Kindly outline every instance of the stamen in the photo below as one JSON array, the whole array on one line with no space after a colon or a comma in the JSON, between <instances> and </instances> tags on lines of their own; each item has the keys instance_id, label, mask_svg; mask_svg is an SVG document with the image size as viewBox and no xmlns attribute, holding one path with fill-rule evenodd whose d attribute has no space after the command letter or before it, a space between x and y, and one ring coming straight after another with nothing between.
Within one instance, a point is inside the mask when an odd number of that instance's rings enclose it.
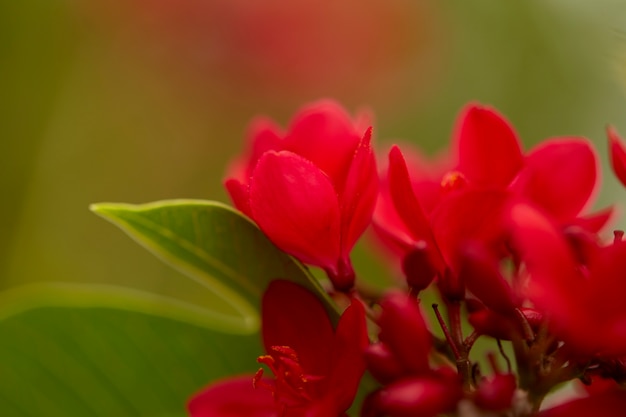
<instances>
[{"instance_id":1,"label":"stamen","mask_svg":"<svg viewBox=\"0 0 626 417\"><path fill-rule=\"evenodd\" d=\"M441 182L441 186L444 192L449 192L457 190L464 188L467 183L467 179L461 172L457 171L450 171L444 175Z\"/></svg>"},{"instance_id":2,"label":"stamen","mask_svg":"<svg viewBox=\"0 0 626 417\"><path fill-rule=\"evenodd\" d=\"M264 374L263 368L258 370L252 380L254 388L260 387L269 390L272 394L276 403L280 409L286 410L292 407L296 407L314 400L311 390L315 388L310 385L324 378L305 374L295 350L288 346L272 346L269 350L271 354L257 357L257 362L266 365L274 375L274 380L262 379Z\"/></svg>"}]
</instances>

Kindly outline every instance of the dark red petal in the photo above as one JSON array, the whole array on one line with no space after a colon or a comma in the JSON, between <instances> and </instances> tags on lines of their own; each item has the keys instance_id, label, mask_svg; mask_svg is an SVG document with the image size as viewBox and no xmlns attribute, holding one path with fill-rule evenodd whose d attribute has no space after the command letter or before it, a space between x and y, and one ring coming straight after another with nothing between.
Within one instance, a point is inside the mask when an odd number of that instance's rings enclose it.
<instances>
[{"instance_id":1,"label":"dark red petal","mask_svg":"<svg viewBox=\"0 0 626 417\"><path fill-rule=\"evenodd\" d=\"M420 241L415 243L402 259L402 270L405 276L407 283L413 290L418 292L423 290L428 287L435 277L438 272L432 264L429 254L429 249L424 241Z\"/></svg>"},{"instance_id":2,"label":"dark red petal","mask_svg":"<svg viewBox=\"0 0 626 417\"><path fill-rule=\"evenodd\" d=\"M511 316L515 313L515 309L516 305L513 292L510 286L500 272L498 260L493 258L486 250L479 245L472 244L463 248L461 252L461 259L459 272L468 290L470 291L488 307L493 310L504 315Z\"/></svg>"},{"instance_id":3,"label":"dark red petal","mask_svg":"<svg viewBox=\"0 0 626 417\"><path fill-rule=\"evenodd\" d=\"M624 271L626 271L626 241L622 241L602 248L596 252L589 265L590 277L588 281L588 289L586 296L588 314L595 318L596 322L604 325L603 330L598 329L596 340L600 345L603 354L613 356L626 356L626 306L624 302L624 294L626 294L626 279L624 279Z\"/></svg>"},{"instance_id":4,"label":"dark red petal","mask_svg":"<svg viewBox=\"0 0 626 417\"><path fill-rule=\"evenodd\" d=\"M487 308L483 308L469 313L468 319L469 322L475 330L477 332L482 335L486 335L501 340L511 340L516 333L521 339L522 335L522 330L514 320L514 319L501 315Z\"/></svg>"},{"instance_id":5,"label":"dark red petal","mask_svg":"<svg viewBox=\"0 0 626 417\"><path fill-rule=\"evenodd\" d=\"M596 154L590 142L582 138L554 138L544 142L529 153L526 159L525 168L520 174L516 187L522 196L528 199L554 217L558 222L566 222L577 216L592 200L599 182Z\"/></svg>"},{"instance_id":6,"label":"dark red petal","mask_svg":"<svg viewBox=\"0 0 626 417\"><path fill-rule=\"evenodd\" d=\"M366 366L364 352L369 343L363 305L357 300L353 300L350 306L346 309L341 318L336 329L330 365L330 373L327 388L329 390L327 395L332 398L331 403L336 405L338 414L348 409L353 401Z\"/></svg>"},{"instance_id":7,"label":"dark red petal","mask_svg":"<svg viewBox=\"0 0 626 417\"><path fill-rule=\"evenodd\" d=\"M382 384L387 384L407 374L407 371L384 343L376 343L369 346L365 351L365 355L368 371Z\"/></svg>"},{"instance_id":8,"label":"dark red petal","mask_svg":"<svg viewBox=\"0 0 626 417\"><path fill-rule=\"evenodd\" d=\"M508 121L492 108L470 105L460 114L457 130L457 138L459 169L471 183L480 186L507 187L515 177L523 164L523 159L518 138Z\"/></svg>"},{"instance_id":9,"label":"dark red petal","mask_svg":"<svg viewBox=\"0 0 626 417\"><path fill-rule=\"evenodd\" d=\"M308 160L290 152L283 151L278 153L269 151L263 155L257 165L250 183L250 205L252 217L273 242L282 249L306 262L322 267L335 267L340 255L340 215L337 195L328 177Z\"/></svg>"},{"instance_id":10,"label":"dark red petal","mask_svg":"<svg viewBox=\"0 0 626 417\"><path fill-rule=\"evenodd\" d=\"M343 186L353 157L362 136L362 132L357 132L350 117L340 105L330 100L323 100L305 107L295 116L291 123L283 143L285 149L300 155L309 160L328 175L339 193L343 192Z\"/></svg>"},{"instance_id":11,"label":"dark red petal","mask_svg":"<svg viewBox=\"0 0 626 417\"><path fill-rule=\"evenodd\" d=\"M443 261L438 251L428 219L416 197L413 191L405 160L399 148L395 146L390 150L389 157L389 169L388 173L389 191L396 210L400 218L415 241L422 240L426 242L430 250L430 255L433 262L441 272L444 268Z\"/></svg>"},{"instance_id":12,"label":"dark red petal","mask_svg":"<svg viewBox=\"0 0 626 417\"><path fill-rule=\"evenodd\" d=\"M611 165L616 176L625 187L626 185L626 149L621 138L617 132L612 126L607 127L607 132L609 143L609 149Z\"/></svg>"},{"instance_id":13,"label":"dark red petal","mask_svg":"<svg viewBox=\"0 0 626 417\"><path fill-rule=\"evenodd\" d=\"M515 375L511 374L497 374L489 378L483 379L480 383L475 395L474 400L475 404L484 409L497 411L508 409L511 405L517 385Z\"/></svg>"},{"instance_id":14,"label":"dark red petal","mask_svg":"<svg viewBox=\"0 0 626 417\"><path fill-rule=\"evenodd\" d=\"M623 313L626 317L626 305L623 301L626 293L626 280L624 274L626 271L626 241L621 241L602 248L596 252L589 265L590 275L589 284L594 294L589 294L590 298L597 297L602 301L603 306L597 306L602 309L598 316L606 315L607 319L611 317L616 313Z\"/></svg>"},{"instance_id":15,"label":"dark red petal","mask_svg":"<svg viewBox=\"0 0 626 417\"><path fill-rule=\"evenodd\" d=\"M252 218L252 213L250 207L250 203L249 188L247 184L242 184L239 180L231 178L225 181L224 185L228 192L233 203L236 208L248 216Z\"/></svg>"},{"instance_id":16,"label":"dark red petal","mask_svg":"<svg viewBox=\"0 0 626 417\"><path fill-rule=\"evenodd\" d=\"M333 329L327 313L321 303L312 293L300 286L288 281L278 280L271 282L262 299L262 332L265 349L269 353L272 346L288 346L295 350L298 355L301 365L307 374L325 376L329 371L329 362L334 341Z\"/></svg>"},{"instance_id":17,"label":"dark red petal","mask_svg":"<svg viewBox=\"0 0 626 417\"><path fill-rule=\"evenodd\" d=\"M350 167L343 193L340 197L340 205L342 226L341 237L341 248L342 256L347 258L353 246L369 225L371 221L378 194L379 182L375 159L371 146L371 127L363 137L356 151Z\"/></svg>"},{"instance_id":18,"label":"dark red petal","mask_svg":"<svg viewBox=\"0 0 626 417\"><path fill-rule=\"evenodd\" d=\"M381 303L382 311L379 319L380 331L380 340L387 345L400 363L410 371L417 373L424 372L429 369L429 356L432 345L432 338L424 320L419 306L415 300L405 294L396 291L388 293Z\"/></svg>"},{"instance_id":19,"label":"dark red petal","mask_svg":"<svg viewBox=\"0 0 626 417\"><path fill-rule=\"evenodd\" d=\"M277 412L272 394L269 390L253 388L252 381L253 375L247 375L228 379L212 384L194 396L189 402L187 407L191 417L279 417Z\"/></svg>"}]
</instances>

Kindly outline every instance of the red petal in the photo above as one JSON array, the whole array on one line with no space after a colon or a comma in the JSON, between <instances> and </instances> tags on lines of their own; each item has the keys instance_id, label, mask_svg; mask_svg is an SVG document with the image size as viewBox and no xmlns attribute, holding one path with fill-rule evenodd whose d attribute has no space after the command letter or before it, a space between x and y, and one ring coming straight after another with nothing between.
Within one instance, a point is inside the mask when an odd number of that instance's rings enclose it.
<instances>
[{"instance_id":1,"label":"red petal","mask_svg":"<svg viewBox=\"0 0 626 417\"><path fill-rule=\"evenodd\" d=\"M547 218L530 206L519 204L511 209L511 218L514 224L513 235L517 250L519 250L531 276L528 292L530 298L542 312L547 312L558 334L580 346L588 345L588 336L585 330L590 323L590 317L581 307L586 299L584 279L579 273L575 260L563 236L558 233L556 229Z\"/></svg>"},{"instance_id":2,"label":"red petal","mask_svg":"<svg viewBox=\"0 0 626 417\"><path fill-rule=\"evenodd\" d=\"M402 259L401 266L408 285L413 289L411 290L418 292L427 288L434 279L438 271L434 267L428 255L428 248L425 242L421 241L415 243Z\"/></svg>"},{"instance_id":3,"label":"red petal","mask_svg":"<svg viewBox=\"0 0 626 417\"><path fill-rule=\"evenodd\" d=\"M514 236L516 247L521 253L529 271L536 282L541 286L552 287L559 292L551 294L546 290L542 297L548 297L559 294L577 281L575 277L577 266L564 238L557 231L547 218L528 205L518 204L511 209L511 216L514 226Z\"/></svg>"},{"instance_id":4,"label":"red petal","mask_svg":"<svg viewBox=\"0 0 626 417\"><path fill-rule=\"evenodd\" d=\"M253 170L259 158L266 152L272 150L277 151L281 150L281 136L280 129L272 120L262 117L253 119L250 124L246 133L247 143L247 149L245 154L231 161L226 171L226 177L239 180L242 183L247 185Z\"/></svg>"},{"instance_id":5,"label":"red petal","mask_svg":"<svg viewBox=\"0 0 626 417\"><path fill-rule=\"evenodd\" d=\"M489 249L497 250L504 232L503 217L506 206L509 200L509 194L503 191L469 189L458 191L450 195L436 208L431 217L431 222L438 246L447 263L456 270L458 261L458 255L461 248L471 241L475 241Z\"/></svg>"},{"instance_id":6,"label":"red petal","mask_svg":"<svg viewBox=\"0 0 626 417\"><path fill-rule=\"evenodd\" d=\"M431 335L424 320L419 306L416 301L405 294L398 292L391 292L381 301L382 312L379 319L381 341L386 344L396 357L400 363L410 371L417 373L424 372L429 369L429 355L432 345Z\"/></svg>"},{"instance_id":7,"label":"red petal","mask_svg":"<svg viewBox=\"0 0 626 417\"><path fill-rule=\"evenodd\" d=\"M463 277L462 279L469 290L489 308L503 315L512 316L516 306L514 300L514 295L508 282L505 280L500 272L498 261L490 256L486 250L478 245L473 244L465 248L462 252L460 268L459 274Z\"/></svg>"},{"instance_id":8,"label":"red petal","mask_svg":"<svg viewBox=\"0 0 626 417\"><path fill-rule=\"evenodd\" d=\"M485 308L471 312L468 317L468 321L477 332L497 339L506 340L511 340L513 336L522 337L522 330L519 325L515 320L497 313L492 310Z\"/></svg>"},{"instance_id":9,"label":"red petal","mask_svg":"<svg viewBox=\"0 0 626 417\"><path fill-rule=\"evenodd\" d=\"M626 306L624 302L624 294L626 294L626 281L623 276L626 269L626 240L599 249L589 265L590 277L588 283L589 290L585 293L587 304L582 307L592 319L590 324L596 323L589 331L595 333L594 338L599 350L605 355L617 357L626 355Z\"/></svg>"},{"instance_id":10,"label":"red petal","mask_svg":"<svg viewBox=\"0 0 626 417\"><path fill-rule=\"evenodd\" d=\"M289 281L278 280L271 282L262 299L262 330L264 345L267 353L272 346L289 346L297 352L301 365L307 374L323 376L329 373L329 362L334 338L332 325L324 308L318 299L309 291Z\"/></svg>"},{"instance_id":11,"label":"red petal","mask_svg":"<svg viewBox=\"0 0 626 417\"><path fill-rule=\"evenodd\" d=\"M626 149L621 138L617 132L612 126L607 127L607 132L609 143L609 148L611 165L616 176L625 187L626 185Z\"/></svg>"},{"instance_id":12,"label":"red petal","mask_svg":"<svg viewBox=\"0 0 626 417\"><path fill-rule=\"evenodd\" d=\"M340 256L340 216L337 195L328 177L308 160L290 152L266 152L259 161L253 175L250 186L250 205L253 219L275 244L285 251L299 258L303 261L317 266L334 268Z\"/></svg>"},{"instance_id":13,"label":"red petal","mask_svg":"<svg viewBox=\"0 0 626 417\"><path fill-rule=\"evenodd\" d=\"M571 222L572 225L575 225L580 227L586 231L593 233L597 233L601 231L607 224L613 215L615 211L613 205L588 215L578 217Z\"/></svg>"},{"instance_id":14,"label":"red petal","mask_svg":"<svg viewBox=\"0 0 626 417\"><path fill-rule=\"evenodd\" d=\"M341 249L343 257L348 257L349 253L357 240L371 223L372 216L377 199L379 182L374 155L370 144L371 138L371 127L366 133L357 149L348 174L344 191L340 198L342 226L341 237Z\"/></svg>"},{"instance_id":15,"label":"red petal","mask_svg":"<svg viewBox=\"0 0 626 417\"><path fill-rule=\"evenodd\" d=\"M461 393L459 387L444 381L433 378L415 377L401 380L391 384L374 393L365 403L363 416L368 417L380 416L407 417L432 417L454 409Z\"/></svg>"},{"instance_id":16,"label":"red petal","mask_svg":"<svg viewBox=\"0 0 626 417\"><path fill-rule=\"evenodd\" d=\"M403 257L413 247L414 243L413 238L404 231L404 224L398 219L394 218L392 223L390 216L383 219L383 215L379 212L375 213L372 222L372 230L375 236L382 244L381 251L387 250L389 255L393 255L389 262L395 265L398 259Z\"/></svg>"},{"instance_id":17,"label":"red petal","mask_svg":"<svg viewBox=\"0 0 626 417\"><path fill-rule=\"evenodd\" d=\"M232 178L227 180L224 185L228 192L233 203L236 208L248 216L252 218L252 213L250 208L250 204L249 187L243 184L238 180Z\"/></svg>"},{"instance_id":18,"label":"red petal","mask_svg":"<svg viewBox=\"0 0 626 417\"><path fill-rule=\"evenodd\" d=\"M263 389L254 389L252 383L252 375L227 379L210 385L191 399L187 406L191 417L278 417L273 397L270 391Z\"/></svg>"},{"instance_id":19,"label":"red petal","mask_svg":"<svg viewBox=\"0 0 626 417\"><path fill-rule=\"evenodd\" d=\"M492 108L469 105L463 112L459 118L457 130L457 138L459 169L471 183L482 186L507 187L515 177L523 164L523 159L518 138L508 121Z\"/></svg>"},{"instance_id":20,"label":"red petal","mask_svg":"<svg viewBox=\"0 0 626 417\"><path fill-rule=\"evenodd\" d=\"M532 150L527 156L526 165L520 176L517 187L521 194L553 216L560 222L566 222L577 216L587 204L591 203L599 181L597 173L597 158L592 146L586 139L578 138L561 138L548 140Z\"/></svg>"},{"instance_id":21,"label":"red petal","mask_svg":"<svg viewBox=\"0 0 626 417\"><path fill-rule=\"evenodd\" d=\"M407 374L408 370L403 367L387 346L383 343L376 343L370 345L365 352L365 356L368 370L381 384L385 385Z\"/></svg>"},{"instance_id":22,"label":"red petal","mask_svg":"<svg viewBox=\"0 0 626 417\"><path fill-rule=\"evenodd\" d=\"M388 175L389 191L396 210L399 216L402 220L415 241L424 240L431 251L430 255L434 264L439 271L444 269L443 261L438 251L433 235L430 224L424 212L413 191L406 163L400 150L396 145L390 150L389 157L389 170Z\"/></svg>"},{"instance_id":23,"label":"red petal","mask_svg":"<svg viewBox=\"0 0 626 417\"><path fill-rule=\"evenodd\" d=\"M430 213L439 202L445 193L442 187L442 181L445 175L456 167L457 161L447 152L430 157L425 156L417 149L408 144L401 144L403 160L404 158L408 170L413 191L422 208L426 214ZM387 178L384 178L384 184L388 183ZM388 172L388 165L383 168Z\"/></svg>"},{"instance_id":24,"label":"red petal","mask_svg":"<svg viewBox=\"0 0 626 417\"><path fill-rule=\"evenodd\" d=\"M288 133L283 142L284 149L300 155L309 160L330 177L339 194L341 194L354 153L361 139L361 132L357 132L350 117L342 107L334 101L324 100L312 104L301 110L292 120Z\"/></svg>"},{"instance_id":25,"label":"red petal","mask_svg":"<svg viewBox=\"0 0 626 417\"><path fill-rule=\"evenodd\" d=\"M250 148L249 153L247 175L250 176L259 159L265 152L272 151L278 151L282 150L282 141L281 136L283 135L280 128L271 120L267 118L261 117L253 120L250 124L246 135L248 138Z\"/></svg>"},{"instance_id":26,"label":"red petal","mask_svg":"<svg viewBox=\"0 0 626 417\"><path fill-rule=\"evenodd\" d=\"M436 157L434 161L428 161L416 150L408 146L403 146L403 157L406 158L407 172L411 173L411 186L416 198L425 213L430 213L442 198L442 192L441 181L443 174L452 168L452 164L448 155ZM415 241L395 209L390 192L388 178L389 166L388 162L384 168L384 172L380 187L379 194L373 218L373 230L384 246L398 257L403 257L412 248ZM394 257L393 262L398 262Z\"/></svg>"},{"instance_id":27,"label":"red petal","mask_svg":"<svg viewBox=\"0 0 626 417\"><path fill-rule=\"evenodd\" d=\"M474 401L478 406L484 409L497 411L508 409L511 405L517 385L515 375L511 374L497 374L493 376L482 380L475 394Z\"/></svg>"},{"instance_id":28,"label":"red petal","mask_svg":"<svg viewBox=\"0 0 626 417\"><path fill-rule=\"evenodd\" d=\"M598 305L593 311L600 317L604 317L607 321L616 316L616 314L620 314L626 317L626 306L624 303L624 294L626 294L626 279L624 279L624 274L626 270L626 241L622 241L602 248L596 252L589 265L590 275L589 283L593 293L588 294L588 298L598 300Z\"/></svg>"},{"instance_id":29,"label":"red petal","mask_svg":"<svg viewBox=\"0 0 626 417\"><path fill-rule=\"evenodd\" d=\"M340 413L348 409L352 403L365 369L365 363L364 352L369 343L366 325L364 308L358 300L353 300L351 305L346 309L341 318L336 329L330 366L330 373L328 381L329 395L333 398L332 403L336 405L336 410Z\"/></svg>"}]
</instances>

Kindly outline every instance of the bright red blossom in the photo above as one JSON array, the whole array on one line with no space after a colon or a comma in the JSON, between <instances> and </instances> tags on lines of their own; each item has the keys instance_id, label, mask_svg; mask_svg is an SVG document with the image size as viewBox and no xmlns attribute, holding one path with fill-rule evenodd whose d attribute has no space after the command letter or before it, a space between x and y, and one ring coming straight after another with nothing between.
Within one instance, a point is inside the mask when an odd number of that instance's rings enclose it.
<instances>
[{"instance_id":1,"label":"bright red blossom","mask_svg":"<svg viewBox=\"0 0 626 417\"><path fill-rule=\"evenodd\" d=\"M416 158L408 159L420 165L409 165L398 147L393 147L390 152L386 186L381 193L374 217L376 231L383 241L403 257L412 256L411 267L420 270L427 270L427 266L415 264L412 254L417 248L426 254L425 259L441 278L447 276L458 281L459 288L446 287L447 282L443 282L442 290L446 295L448 290L464 292L463 283L457 278L467 244L482 246L496 260L507 255L507 231L504 215L508 206L516 202L525 202L543 211L562 227L574 225L594 233L603 226L611 214L609 210L587 218L578 217L582 210L588 206L596 191L598 179L596 154L586 139L569 137L551 139L524 154L517 135L507 120L493 109L472 104L464 109L458 119L452 149L446 163L438 163L435 169ZM501 278L493 282L502 289ZM477 282L473 289L478 289L483 285Z\"/></svg>"},{"instance_id":2,"label":"bright red blossom","mask_svg":"<svg viewBox=\"0 0 626 417\"><path fill-rule=\"evenodd\" d=\"M285 133L269 120L257 119L250 128L250 149L248 155L233 166L225 185L236 207L252 218L276 245L304 262L324 268L338 290L346 290L352 287L354 275L349 255L356 241L370 223L378 191L378 177L371 144L371 129L366 130L359 121L354 122L339 105L331 101L320 101L302 109L294 118Z\"/></svg>"},{"instance_id":3,"label":"bright red blossom","mask_svg":"<svg viewBox=\"0 0 626 417\"><path fill-rule=\"evenodd\" d=\"M343 313L335 332L324 308L312 293L288 281L273 281L264 295L262 307L263 331L263 340L267 354L258 358L259 362L266 365L274 375L272 379L264 377L265 372L261 369L257 374L229 379L210 386L192 399L189 404L191 417L341 417L351 405L365 367L363 352L368 343L363 306L357 300Z\"/></svg>"}]
</instances>

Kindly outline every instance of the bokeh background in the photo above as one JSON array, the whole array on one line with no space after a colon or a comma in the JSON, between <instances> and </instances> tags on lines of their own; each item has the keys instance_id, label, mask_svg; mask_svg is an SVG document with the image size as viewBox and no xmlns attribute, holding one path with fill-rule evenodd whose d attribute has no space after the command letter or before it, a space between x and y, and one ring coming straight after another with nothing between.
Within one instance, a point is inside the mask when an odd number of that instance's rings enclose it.
<instances>
[{"instance_id":1,"label":"bokeh background","mask_svg":"<svg viewBox=\"0 0 626 417\"><path fill-rule=\"evenodd\" d=\"M607 169L604 127L609 122L626 134L626 2L619 0L473 0L469 1L439 0L261 0L25 0L0 2L0 189L3 203L0 207L0 290L40 281L87 282L119 284L206 303L206 291L161 263L114 228L88 211L89 203L106 201L138 203L171 198L227 199L220 182L227 163L241 149L247 120L262 112L285 124L300 105L322 97L336 97L352 111L369 106L376 116L375 133L378 146L384 150L393 140L412 141L432 153L447 146L455 115L466 102L475 100L495 106L515 125L527 148L544 138L556 135L584 135L596 142L605 169L599 207L613 200L626 203L626 191L620 188ZM384 273L379 264L373 265L362 244L354 263L368 274Z\"/></svg>"}]
</instances>

